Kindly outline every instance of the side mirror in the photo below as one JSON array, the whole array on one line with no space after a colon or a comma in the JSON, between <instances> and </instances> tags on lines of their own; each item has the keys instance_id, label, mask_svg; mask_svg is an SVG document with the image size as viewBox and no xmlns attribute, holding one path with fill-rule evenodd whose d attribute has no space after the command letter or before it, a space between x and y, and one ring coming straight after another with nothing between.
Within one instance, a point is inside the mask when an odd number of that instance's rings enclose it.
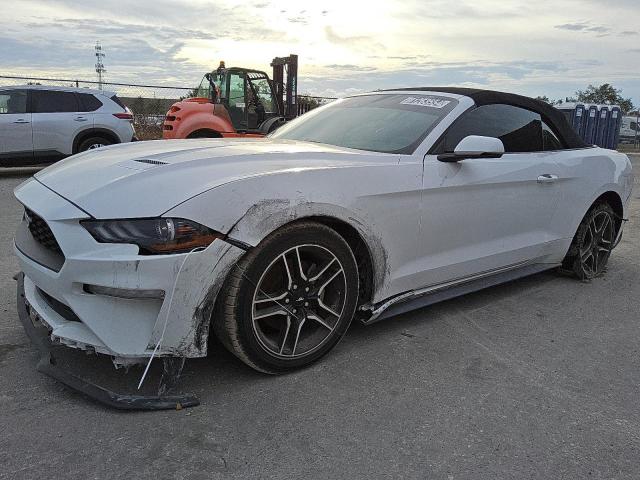
<instances>
[{"instance_id":1,"label":"side mirror","mask_svg":"<svg viewBox=\"0 0 640 480\"><path fill-rule=\"evenodd\" d=\"M466 159L481 158L500 158L505 152L503 143L499 138L471 135L462 139L455 148L453 153L446 153L438 155L437 160L444 162L455 162Z\"/></svg>"}]
</instances>

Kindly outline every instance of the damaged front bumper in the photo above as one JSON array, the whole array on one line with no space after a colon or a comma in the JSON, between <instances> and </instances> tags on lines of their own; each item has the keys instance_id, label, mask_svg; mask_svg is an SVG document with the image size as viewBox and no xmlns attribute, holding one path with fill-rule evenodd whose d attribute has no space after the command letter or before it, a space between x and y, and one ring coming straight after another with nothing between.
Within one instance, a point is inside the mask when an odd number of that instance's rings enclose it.
<instances>
[{"instance_id":1,"label":"damaged front bumper","mask_svg":"<svg viewBox=\"0 0 640 480\"><path fill-rule=\"evenodd\" d=\"M56 360L52 354L49 333L43 325L34 325L31 316L33 312L25 299L24 286L24 275L21 271L16 277L17 285L17 310L19 318L31 342L38 348L40 355L37 370L48 375L74 390L110 407L125 410L156 410L177 409L200 405L199 399L195 395L187 394L169 394L175 387L180 372L166 364L161 383L159 395L155 396L142 395L120 394L90 382L61 368L56 365ZM183 363L185 359L172 359ZM180 364L178 370L182 369Z\"/></svg>"},{"instance_id":2,"label":"damaged front bumper","mask_svg":"<svg viewBox=\"0 0 640 480\"><path fill-rule=\"evenodd\" d=\"M80 223L89 214L32 179L16 190L16 196L25 206L25 215L16 232L14 250L24 276L25 298L52 331L52 339L73 348L110 355L117 365L125 366L146 361L150 356L195 358L206 356L209 325L215 297L228 271L245 251L223 240L215 240L206 249L189 253L161 255L140 255L137 245L98 243Z\"/></svg>"},{"instance_id":3,"label":"damaged front bumper","mask_svg":"<svg viewBox=\"0 0 640 480\"><path fill-rule=\"evenodd\" d=\"M32 179L16 189L16 198L25 205L25 213L16 233L14 250L19 262L18 311L28 334L44 353L38 368L68 385L110 405L120 408L140 408L147 400L131 400L139 397L120 396L60 371L52 360L48 340L76 349L109 356L117 367L149 363L151 358L159 357L168 372L176 370L187 358L206 357L211 316L216 297L228 272L245 250L222 239L215 240L206 249L178 254L156 255L140 255L136 245L98 243L80 223L89 214ZM39 320L47 334L44 341L36 340L38 331L31 321L30 316ZM150 408L170 408L171 400L166 404L156 398Z\"/></svg>"}]
</instances>

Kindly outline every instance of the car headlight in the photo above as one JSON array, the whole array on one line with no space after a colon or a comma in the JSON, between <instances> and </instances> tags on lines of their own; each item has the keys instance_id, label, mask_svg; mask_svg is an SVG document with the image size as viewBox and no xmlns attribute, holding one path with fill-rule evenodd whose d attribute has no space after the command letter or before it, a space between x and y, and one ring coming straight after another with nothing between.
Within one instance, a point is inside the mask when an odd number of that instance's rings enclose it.
<instances>
[{"instance_id":1,"label":"car headlight","mask_svg":"<svg viewBox=\"0 0 640 480\"><path fill-rule=\"evenodd\" d=\"M86 220L80 222L99 243L126 243L139 245L140 254L166 254L187 252L199 247L204 248L211 244L215 239L225 237L222 234L190 220L170 218L157 218L153 219L107 220Z\"/></svg>"}]
</instances>

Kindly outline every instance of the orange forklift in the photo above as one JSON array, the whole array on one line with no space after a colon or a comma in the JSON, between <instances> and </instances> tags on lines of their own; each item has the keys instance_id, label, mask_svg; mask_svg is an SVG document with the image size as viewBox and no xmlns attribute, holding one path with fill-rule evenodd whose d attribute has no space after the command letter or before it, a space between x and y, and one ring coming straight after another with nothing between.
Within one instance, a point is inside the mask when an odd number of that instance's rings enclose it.
<instances>
[{"instance_id":1,"label":"orange forklift","mask_svg":"<svg viewBox=\"0 0 640 480\"><path fill-rule=\"evenodd\" d=\"M273 81L265 72L237 67L226 68L224 62L213 72L205 74L193 97L174 103L167 114L163 126L163 139L238 137L261 137L273 131L286 122L297 116L297 81L298 55L291 55L287 57L277 57L272 60Z\"/></svg>"}]
</instances>

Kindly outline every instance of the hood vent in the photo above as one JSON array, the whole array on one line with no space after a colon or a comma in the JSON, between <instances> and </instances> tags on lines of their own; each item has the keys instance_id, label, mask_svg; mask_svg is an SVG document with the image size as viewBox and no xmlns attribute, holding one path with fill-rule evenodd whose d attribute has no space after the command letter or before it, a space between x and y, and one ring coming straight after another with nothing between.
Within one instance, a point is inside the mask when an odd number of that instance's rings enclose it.
<instances>
[{"instance_id":1,"label":"hood vent","mask_svg":"<svg viewBox=\"0 0 640 480\"><path fill-rule=\"evenodd\" d=\"M168 163L169 162L158 161L160 160L142 159L136 159L135 162L142 163L159 166L160 165L167 165Z\"/></svg>"}]
</instances>

